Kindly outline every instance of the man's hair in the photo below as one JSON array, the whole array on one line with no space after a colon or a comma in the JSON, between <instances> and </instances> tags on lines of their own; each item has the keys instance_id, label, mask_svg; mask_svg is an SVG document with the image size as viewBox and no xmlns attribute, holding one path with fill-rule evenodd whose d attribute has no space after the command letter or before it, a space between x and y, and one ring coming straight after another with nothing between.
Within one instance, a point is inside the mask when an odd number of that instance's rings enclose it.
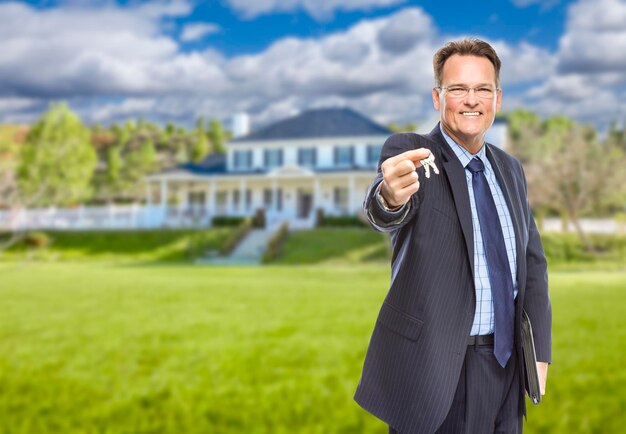
<instances>
[{"instance_id":1,"label":"man's hair","mask_svg":"<svg viewBox=\"0 0 626 434\"><path fill-rule=\"evenodd\" d=\"M491 45L486 42L476 38L469 38L461 40L449 42L435 53L433 60L433 65L435 76L435 81L437 86L441 86L442 82L443 68L446 61L453 55L485 57L491 62L495 69L496 85L499 86L499 75L501 62L496 52Z\"/></svg>"}]
</instances>

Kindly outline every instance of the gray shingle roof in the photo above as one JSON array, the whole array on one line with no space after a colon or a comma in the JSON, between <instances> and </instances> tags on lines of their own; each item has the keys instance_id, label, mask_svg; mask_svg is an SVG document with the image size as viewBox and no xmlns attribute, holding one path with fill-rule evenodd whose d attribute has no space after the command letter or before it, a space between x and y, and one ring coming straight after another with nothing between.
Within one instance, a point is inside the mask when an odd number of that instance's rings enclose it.
<instances>
[{"instance_id":1,"label":"gray shingle roof","mask_svg":"<svg viewBox=\"0 0 626 434\"><path fill-rule=\"evenodd\" d=\"M234 143L250 141L333 137L358 136L388 135L392 132L387 128L378 124L349 108L325 108L306 111L298 115L275 123L260 129L240 138L233 140Z\"/></svg>"}]
</instances>

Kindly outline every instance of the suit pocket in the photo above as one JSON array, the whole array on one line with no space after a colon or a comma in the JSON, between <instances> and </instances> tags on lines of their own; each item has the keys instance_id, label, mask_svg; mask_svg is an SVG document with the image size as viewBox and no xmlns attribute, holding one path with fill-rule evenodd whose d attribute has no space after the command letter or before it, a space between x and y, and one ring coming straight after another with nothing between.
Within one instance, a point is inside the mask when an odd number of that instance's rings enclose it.
<instances>
[{"instance_id":1,"label":"suit pocket","mask_svg":"<svg viewBox=\"0 0 626 434\"><path fill-rule=\"evenodd\" d=\"M410 340L415 341L418 339L424 322L402 311L386 302L384 302L379 313L378 320L381 324L392 331L405 337Z\"/></svg>"}]
</instances>

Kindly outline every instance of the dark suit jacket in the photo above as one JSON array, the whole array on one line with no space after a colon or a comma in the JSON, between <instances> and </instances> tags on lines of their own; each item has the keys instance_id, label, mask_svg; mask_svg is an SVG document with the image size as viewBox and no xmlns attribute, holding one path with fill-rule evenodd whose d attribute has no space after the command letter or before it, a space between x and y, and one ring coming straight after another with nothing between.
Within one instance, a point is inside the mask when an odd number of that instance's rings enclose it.
<instances>
[{"instance_id":1,"label":"dark suit jacket","mask_svg":"<svg viewBox=\"0 0 626 434\"><path fill-rule=\"evenodd\" d=\"M355 399L363 408L405 434L434 432L443 421L451 405L458 381L475 312L473 232L469 196L464 168L445 140L438 126L428 135L405 133L392 135L383 146L377 175L370 187L364 203L364 208L371 224L377 230L390 233L393 248L390 287L379 313L371 339ZM515 352L520 370L520 412L525 412L524 380L520 334L521 310L526 309L532 323L538 360L551 362L551 308L548 291L546 262L540 238L528 204L525 178L519 161L488 143L486 151L506 200L515 230L517 257L517 288L515 330ZM381 208L374 195L382 179L380 163L392 156L421 147L430 149L441 174L426 178L422 167L417 169L420 175L420 190L410 198L410 211L400 223L392 223L398 218Z\"/></svg>"}]
</instances>

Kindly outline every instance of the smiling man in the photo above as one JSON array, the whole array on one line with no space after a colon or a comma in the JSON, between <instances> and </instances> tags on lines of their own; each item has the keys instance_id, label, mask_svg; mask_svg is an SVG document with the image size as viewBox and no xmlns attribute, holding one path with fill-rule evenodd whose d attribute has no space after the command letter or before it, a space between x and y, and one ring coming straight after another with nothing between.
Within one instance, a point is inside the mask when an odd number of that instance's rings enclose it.
<instances>
[{"instance_id":1,"label":"smiling man","mask_svg":"<svg viewBox=\"0 0 626 434\"><path fill-rule=\"evenodd\" d=\"M551 307L548 294L547 267L540 238L528 204L525 179L521 165L516 159L485 141L485 136L501 106L502 94L499 81L500 59L489 44L476 38L446 44L434 56L435 87L431 90L434 106L440 113L440 122L429 135L395 134L387 140L382 150L378 173L370 187L363 206L370 222L376 230L390 233L393 247L391 284L378 316L355 397L361 406L388 424L390 433L414 434L431 433L520 433L525 412L523 356L520 337L522 312L526 311L533 326L541 393L545 391L548 364L551 360Z\"/></svg>"}]
</instances>

